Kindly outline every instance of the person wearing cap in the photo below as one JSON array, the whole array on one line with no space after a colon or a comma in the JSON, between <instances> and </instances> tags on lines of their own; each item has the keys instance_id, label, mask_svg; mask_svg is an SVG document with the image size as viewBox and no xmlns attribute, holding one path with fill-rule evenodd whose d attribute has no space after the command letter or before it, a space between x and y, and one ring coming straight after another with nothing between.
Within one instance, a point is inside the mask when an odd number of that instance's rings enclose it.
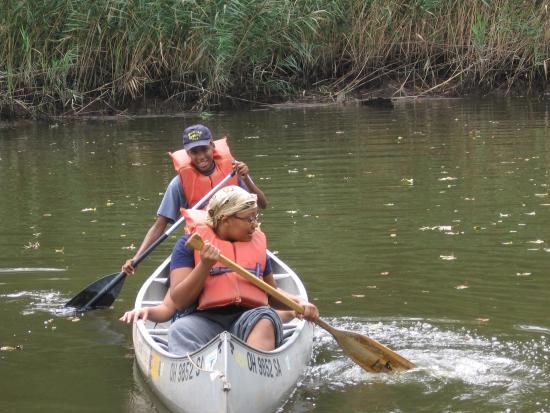
<instances>
[{"instance_id":1,"label":"person wearing cap","mask_svg":"<svg viewBox=\"0 0 550 413\"><path fill-rule=\"evenodd\" d=\"M265 351L273 350L282 343L282 323L276 309L288 310L282 304L270 298L265 292L217 261L222 254L253 273L271 286L277 288L267 250L266 235L259 229L257 197L237 186L228 186L219 190L211 199L205 211L192 210L184 211L188 233L199 233L205 244L200 251L195 251L185 245L189 235L185 235L176 242L171 257L169 300L171 306L179 309L176 319L170 326L168 336L168 350L174 354L183 355L196 350L223 331L229 331L253 347ZM311 321L319 316L317 306L293 296L291 297L305 308L303 317Z\"/></svg>"},{"instance_id":2,"label":"person wearing cap","mask_svg":"<svg viewBox=\"0 0 550 413\"><path fill-rule=\"evenodd\" d=\"M177 175L169 183L157 212L157 218L147 232L140 246L132 258L127 259L121 269L127 274L133 274L135 270L132 262L155 241L163 234L168 224L177 221L180 217L180 209L191 207L232 171L236 171L236 176L230 179L226 185L237 185L249 192L257 195L258 206L263 209L267 207L267 199L265 195L253 181L249 174L249 167L243 162L234 160L230 152L225 138L214 141L210 129L201 124L197 124L187 127L183 132L183 149L170 154L172 158Z\"/></svg>"}]
</instances>

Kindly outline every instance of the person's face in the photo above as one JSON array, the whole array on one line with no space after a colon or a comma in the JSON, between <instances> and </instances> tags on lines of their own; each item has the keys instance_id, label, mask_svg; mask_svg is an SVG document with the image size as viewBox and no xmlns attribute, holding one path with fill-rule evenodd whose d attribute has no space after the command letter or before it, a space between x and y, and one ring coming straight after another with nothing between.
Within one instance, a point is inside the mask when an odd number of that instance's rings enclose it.
<instances>
[{"instance_id":1,"label":"person's face","mask_svg":"<svg viewBox=\"0 0 550 413\"><path fill-rule=\"evenodd\" d=\"M251 210L243 213L239 213L229 216L226 218L228 226L228 238L233 241L240 241L242 242L251 240L255 230L258 226L258 210L255 208Z\"/></svg>"},{"instance_id":2,"label":"person's face","mask_svg":"<svg viewBox=\"0 0 550 413\"><path fill-rule=\"evenodd\" d=\"M208 172L212 168L213 162L213 152L214 146L211 142L208 146L201 146L195 147L187 151L192 163L199 171L204 172Z\"/></svg>"}]
</instances>

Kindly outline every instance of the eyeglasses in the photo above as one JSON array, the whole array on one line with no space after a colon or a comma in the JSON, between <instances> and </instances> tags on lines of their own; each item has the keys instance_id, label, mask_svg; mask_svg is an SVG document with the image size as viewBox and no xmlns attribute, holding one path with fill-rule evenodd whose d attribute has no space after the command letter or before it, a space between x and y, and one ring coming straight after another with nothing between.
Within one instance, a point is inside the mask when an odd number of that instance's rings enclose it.
<instances>
[{"instance_id":1,"label":"eyeglasses","mask_svg":"<svg viewBox=\"0 0 550 413\"><path fill-rule=\"evenodd\" d=\"M258 223L259 221L260 214L258 213L253 216L247 217L240 217L236 215L231 216L242 221L245 221L249 223L250 224Z\"/></svg>"}]
</instances>

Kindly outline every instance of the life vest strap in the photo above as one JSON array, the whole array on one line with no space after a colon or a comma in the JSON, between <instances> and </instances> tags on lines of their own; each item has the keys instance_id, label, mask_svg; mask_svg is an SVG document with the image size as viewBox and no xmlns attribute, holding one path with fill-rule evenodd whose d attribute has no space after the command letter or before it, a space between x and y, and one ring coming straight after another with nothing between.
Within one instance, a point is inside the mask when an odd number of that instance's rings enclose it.
<instances>
[{"instance_id":1,"label":"life vest strap","mask_svg":"<svg viewBox=\"0 0 550 413\"><path fill-rule=\"evenodd\" d=\"M213 276L219 275L224 273L235 272L234 270L228 267L214 267L210 269L209 274ZM257 263L255 268L244 268L248 271L254 274L256 277L260 278L261 276L260 271L261 273L261 267L259 263Z\"/></svg>"}]
</instances>

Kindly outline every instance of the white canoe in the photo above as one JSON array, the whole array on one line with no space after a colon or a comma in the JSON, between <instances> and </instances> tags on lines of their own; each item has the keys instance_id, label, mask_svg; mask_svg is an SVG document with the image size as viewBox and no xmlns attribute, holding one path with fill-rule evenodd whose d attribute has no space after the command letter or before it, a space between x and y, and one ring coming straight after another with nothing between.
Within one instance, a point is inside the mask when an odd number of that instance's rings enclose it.
<instances>
[{"instance_id":1,"label":"white canoe","mask_svg":"<svg viewBox=\"0 0 550 413\"><path fill-rule=\"evenodd\" d=\"M313 324L295 318L284 325L284 344L271 352L257 351L227 332L217 336L201 349L186 356L177 356L167 351L167 334L169 323L138 322L133 325L133 341L137 363L146 380L153 390L171 411L179 413L271 413L276 411L289 396L310 360L313 340ZM136 299L135 308L159 304L167 291L170 258L169 256L147 280L141 288ZM300 279L290 268L277 257L269 253L272 260L274 276L280 288L307 300L307 293Z\"/></svg>"}]
</instances>

